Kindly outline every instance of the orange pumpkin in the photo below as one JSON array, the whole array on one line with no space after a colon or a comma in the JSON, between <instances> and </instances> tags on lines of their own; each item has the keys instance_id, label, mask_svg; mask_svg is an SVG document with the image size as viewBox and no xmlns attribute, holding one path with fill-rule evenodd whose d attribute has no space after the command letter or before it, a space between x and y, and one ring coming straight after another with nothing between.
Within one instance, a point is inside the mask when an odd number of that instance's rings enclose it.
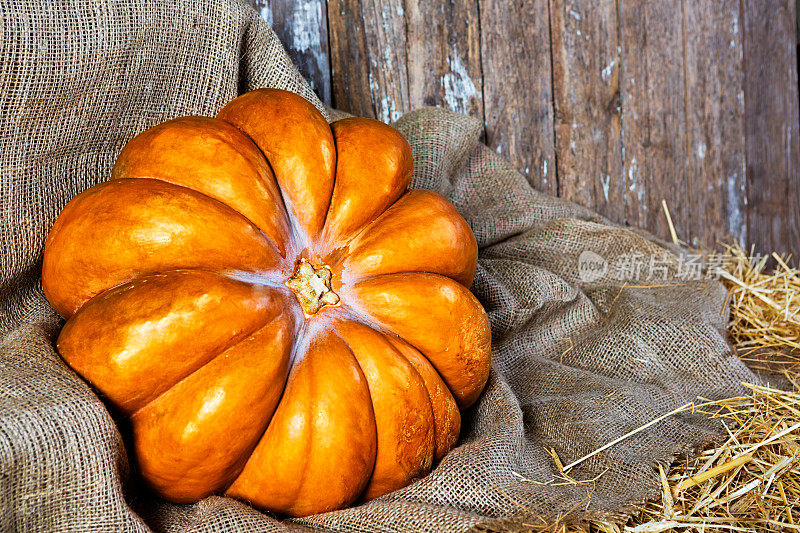
<instances>
[{"instance_id":1,"label":"orange pumpkin","mask_svg":"<svg viewBox=\"0 0 800 533\"><path fill-rule=\"evenodd\" d=\"M117 160L111 179L80 194L64 208L47 238L42 275L45 294L66 321L56 345L61 356L131 422L133 455L144 479L161 497L186 503L220 492L270 511L298 516L335 509L396 490L424 474L455 445L460 429L460 409L472 405L485 385L490 367L490 332L486 313L468 289L476 270L477 246L469 227L448 201L434 191L408 190L413 161L408 143L396 130L375 120L352 118L329 124L311 104L290 92L268 89L245 94L226 105L216 118L190 117L175 119L143 132L128 143Z\"/></svg>"}]
</instances>

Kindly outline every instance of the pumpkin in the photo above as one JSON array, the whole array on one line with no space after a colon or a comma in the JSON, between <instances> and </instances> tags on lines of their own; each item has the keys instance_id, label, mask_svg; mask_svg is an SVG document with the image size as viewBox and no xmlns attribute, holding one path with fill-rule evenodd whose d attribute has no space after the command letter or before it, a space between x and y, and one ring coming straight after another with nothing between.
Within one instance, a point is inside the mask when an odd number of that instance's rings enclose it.
<instances>
[{"instance_id":1,"label":"pumpkin","mask_svg":"<svg viewBox=\"0 0 800 533\"><path fill-rule=\"evenodd\" d=\"M490 364L490 331L486 313L468 289L476 271L477 245L469 226L446 199L433 191L408 189L412 171L411 147L395 129L375 120L349 118L329 124L311 103L289 92L267 89L246 93L227 104L215 118L185 117L160 124L131 139L118 157L110 179L74 197L58 217L46 241L42 272L44 293L66 322L56 342L59 355L104 397L130 428L132 456L143 478L160 496L175 502L192 502L214 493L236 497L264 510L298 516L336 509L391 492L426 474L457 443L461 410L473 404L487 381Z\"/></svg>"}]
</instances>

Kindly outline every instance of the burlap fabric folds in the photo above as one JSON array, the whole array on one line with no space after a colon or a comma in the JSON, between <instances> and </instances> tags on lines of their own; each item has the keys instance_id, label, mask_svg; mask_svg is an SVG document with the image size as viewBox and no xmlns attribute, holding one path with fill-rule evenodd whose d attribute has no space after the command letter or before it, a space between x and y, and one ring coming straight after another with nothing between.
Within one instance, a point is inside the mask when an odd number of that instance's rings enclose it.
<instances>
[{"instance_id":1,"label":"burlap fabric folds","mask_svg":"<svg viewBox=\"0 0 800 533\"><path fill-rule=\"evenodd\" d=\"M493 371L481 401L466 414L460 444L430 475L404 489L358 507L288 522L258 512L234 500L214 496L194 505L172 505L153 498L138 487L127 460L122 437L101 401L59 358L52 348L60 323L43 296L38 278L44 237L61 208L77 193L107 178L117 153L133 135L163 120L182 115L212 115L236 94L262 86L292 89L322 107L289 60L269 26L249 7L233 0L162 1L158 0L0 0L0 157L2 209L0 301L0 531L170 531L277 530L440 531L524 526L571 509L575 518L612 519L660 492L654 466L710 440L719 430L701 416L686 414L670 418L580 465L570 473L578 481L598 477L594 483L563 485L547 451L553 449L567 463L699 395L714 399L739 392L739 382L756 380L734 355L725 337L725 291L716 281L681 281L674 254L643 232L618 227L583 208L534 191L516 170L479 142L480 125L475 119L431 108L406 114L395 125L409 139L415 158L414 186L439 190L454 203L473 228L482 251L474 291L490 314L493 331ZM608 275L589 283L579 275L578 256L589 249L611 263L623 254L659 255L666 278L657 283L627 284Z\"/></svg>"}]
</instances>

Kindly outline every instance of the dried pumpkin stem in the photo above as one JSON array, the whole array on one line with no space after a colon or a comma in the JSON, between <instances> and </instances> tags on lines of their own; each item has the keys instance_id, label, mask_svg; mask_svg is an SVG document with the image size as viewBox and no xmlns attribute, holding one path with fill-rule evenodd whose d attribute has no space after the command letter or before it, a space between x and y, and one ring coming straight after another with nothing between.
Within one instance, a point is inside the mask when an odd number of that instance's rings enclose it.
<instances>
[{"instance_id":1,"label":"dried pumpkin stem","mask_svg":"<svg viewBox=\"0 0 800 533\"><path fill-rule=\"evenodd\" d=\"M294 273L285 283L294 293L304 312L308 316L316 314L321 308L327 305L336 305L339 301L339 296L332 290L331 285L332 274L329 268L324 266L316 268L308 261L302 257L297 263Z\"/></svg>"}]
</instances>

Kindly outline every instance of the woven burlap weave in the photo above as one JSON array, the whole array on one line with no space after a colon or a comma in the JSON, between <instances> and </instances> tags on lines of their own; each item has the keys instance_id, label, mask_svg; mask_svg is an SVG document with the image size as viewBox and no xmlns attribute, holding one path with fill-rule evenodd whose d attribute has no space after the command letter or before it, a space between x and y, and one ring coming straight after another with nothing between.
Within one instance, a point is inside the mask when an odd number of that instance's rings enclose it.
<instances>
[{"instance_id":1,"label":"woven burlap weave","mask_svg":"<svg viewBox=\"0 0 800 533\"><path fill-rule=\"evenodd\" d=\"M135 134L166 119L183 115L212 115L238 93L263 86L294 90L321 107L266 23L250 7L232 0L163 1L159 0L0 0L0 156L2 209L0 301L0 531L274 530L315 528L368 531L438 531L537 525L570 509L575 518L613 519L631 511L634 505L660 492L654 466L713 439L718 429L700 415L685 414L667 419L573 469L572 477L592 483L563 484L548 452L552 447L566 463L698 396L717 398L739 392L739 382L756 379L738 362L725 338L725 290L715 280L680 281L675 256L659 242L640 232L618 227L586 209L534 191L516 170L479 142L480 122L442 110L426 109L407 114L395 124L409 140L415 157L414 186L438 190L452 200L473 228L482 251L474 291L491 315L494 370L480 402L466 413L460 445L430 475L404 489L359 507L293 521L282 521L230 499L215 496L193 505L174 505L157 500L138 487L125 453L124 441L100 399L59 358L51 346L61 323L42 295L39 278L43 240L61 208L77 193L105 180L121 147ZM578 256L589 249L612 264L632 254L659 258L663 280L628 284L609 273L590 283L578 270Z\"/></svg>"}]
</instances>

